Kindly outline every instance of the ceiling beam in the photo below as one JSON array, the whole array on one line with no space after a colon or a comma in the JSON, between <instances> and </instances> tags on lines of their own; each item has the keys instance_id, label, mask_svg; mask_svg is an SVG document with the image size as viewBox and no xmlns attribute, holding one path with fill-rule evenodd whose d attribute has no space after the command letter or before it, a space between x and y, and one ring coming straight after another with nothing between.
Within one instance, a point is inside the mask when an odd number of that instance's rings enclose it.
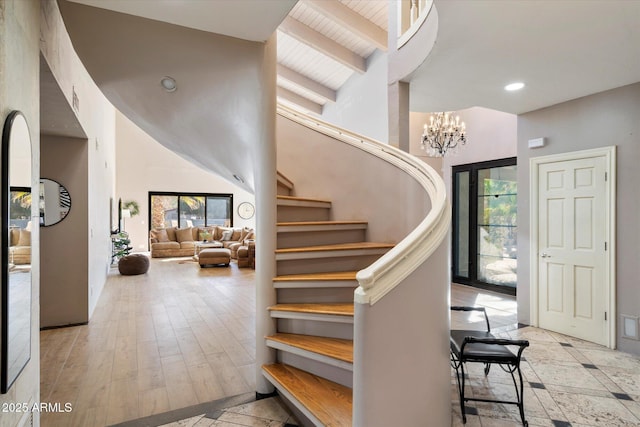
<instances>
[{"instance_id":1,"label":"ceiling beam","mask_svg":"<svg viewBox=\"0 0 640 427\"><path fill-rule=\"evenodd\" d=\"M386 51L388 38L386 31L353 10L336 0L303 0L304 4L312 8L317 12L339 24L347 30L376 46L376 48Z\"/></svg>"},{"instance_id":2,"label":"ceiling beam","mask_svg":"<svg viewBox=\"0 0 640 427\"><path fill-rule=\"evenodd\" d=\"M323 106L312 101L306 98L291 91L281 87L277 87L277 96L283 99L299 106L313 113L322 114Z\"/></svg>"},{"instance_id":3,"label":"ceiling beam","mask_svg":"<svg viewBox=\"0 0 640 427\"><path fill-rule=\"evenodd\" d=\"M277 66L277 76L311 92L316 95L328 101L332 102L336 102L336 91L333 90L321 84L316 81L301 74L279 63Z\"/></svg>"},{"instance_id":4,"label":"ceiling beam","mask_svg":"<svg viewBox=\"0 0 640 427\"><path fill-rule=\"evenodd\" d=\"M316 31L299 21L287 16L278 28L280 30L295 38L299 41L332 58L337 61L353 70L363 74L366 72L366 63L365 59L340 44Z\"/></svg>"}]
</instances>

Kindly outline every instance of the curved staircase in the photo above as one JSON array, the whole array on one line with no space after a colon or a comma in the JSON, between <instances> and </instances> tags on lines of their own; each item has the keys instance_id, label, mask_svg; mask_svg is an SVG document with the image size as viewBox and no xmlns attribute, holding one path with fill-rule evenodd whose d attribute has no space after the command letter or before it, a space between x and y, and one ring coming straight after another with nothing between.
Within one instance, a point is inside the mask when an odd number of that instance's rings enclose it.
<instances>
[{"instance_id":1,"label":"curved staircase","mask_svg":"<svg viewBox=\"0 0 640 427\"><path fill-rule=\"evenodd\" d=\"M262 373L279 390L279 394L316 426L352 426L353 345L354 291L358 285L355 273L371 264L395 245L366 241L367 221L331 221L331 201L292 196L293 183L278 173L277 227L276 276L272 281L277 293L277 304L269 307L270 317L277 319L277 334L265 337L267 346L277 351L277 363L263 366Z\"/></svg>"}]
</instances>

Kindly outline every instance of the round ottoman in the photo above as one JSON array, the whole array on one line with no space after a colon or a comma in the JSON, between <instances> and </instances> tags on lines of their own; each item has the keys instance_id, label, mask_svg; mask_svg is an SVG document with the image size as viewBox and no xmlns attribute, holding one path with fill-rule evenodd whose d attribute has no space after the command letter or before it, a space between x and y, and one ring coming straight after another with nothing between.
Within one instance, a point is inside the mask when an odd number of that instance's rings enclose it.
<instances>
[{"instance_id":1,"label":"round ottoman","mask_svg":"<svg viewBox=\"0 0 640 427\"><path fill-rule=\"evenodd\" d=\"M121 275L135 275L144 274L148 271L150 264L149 258L142 254L133 254L122 257L119 261L118 264L118 269Z\"/></svg>"},{"instance_id":2,"label":"round ottoman","mask_svg":"<svg viewBox=\"0 0 640 427\"><path fill-rule=\"evenodd\" d=\"M200 251L198 255L198 260L201 268L207 265L216 265L220 264L229 265L231 257L231 250L224 248L208 248Z\"/></svg>"}]
</instances>

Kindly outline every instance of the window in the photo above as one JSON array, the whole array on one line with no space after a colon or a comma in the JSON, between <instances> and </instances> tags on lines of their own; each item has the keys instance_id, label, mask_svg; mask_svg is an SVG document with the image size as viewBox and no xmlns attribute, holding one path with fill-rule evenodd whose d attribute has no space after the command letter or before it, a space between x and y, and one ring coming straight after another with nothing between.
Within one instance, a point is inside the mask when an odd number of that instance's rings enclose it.
<instances>
[{"instance_id":1,"label":"window","mask_svg":"<svg viewBox=\"0 0 640 427\"><path fill-rule=\"evenodd\" d=\"M184 193L150 192L149 196L150 216L149 220L150 228L164 228L175 227L182 228L196 226L211 226L215 225L228 226L233 226L233 194Z\"/></svg>"},{"instance_id":2,"label":"window","mask_svg":"<svg viewBox=\"0 0 640 427\"><path fill-rule=\"evenodd\" d=\"M517 173L516 157L493 161L453 167L453 281L515 295L517 280Z\"/></svg>"}]
</instances>

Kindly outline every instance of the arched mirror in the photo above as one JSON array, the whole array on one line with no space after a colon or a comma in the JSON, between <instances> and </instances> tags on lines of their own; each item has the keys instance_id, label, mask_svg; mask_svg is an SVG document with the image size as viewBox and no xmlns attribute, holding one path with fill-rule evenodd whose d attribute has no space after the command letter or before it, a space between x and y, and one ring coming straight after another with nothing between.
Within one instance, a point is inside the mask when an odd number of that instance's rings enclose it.
<instances>
[{"instance_id":1,"label":"arched mirror","mask_svg":"<svg viewBox=\"0 0 640 427\"><path fill-rule=\"evenodd\" d=\"M2 213L2 230L1 234L2 246L2 339L1 393L6 393L30 360L31 354L31 254L32 201L31 144L29 129L24 115L14 110L7 118L4 125L2 137L1 199Z\"/></svg>"},{"instance_id":2,"label":"arched mirror","mask_svg":"<svg viewBox=\"0 0 640 427\"><path fill-rule=\"evenodd\" d=\"M39 207L40 211L40 226L50 226L56 224L64 219L68 214L71 208L71 199L68 190L61 184L54 180L46 178L41 178L40 181Z\"/></svg>"}]
</instances>

